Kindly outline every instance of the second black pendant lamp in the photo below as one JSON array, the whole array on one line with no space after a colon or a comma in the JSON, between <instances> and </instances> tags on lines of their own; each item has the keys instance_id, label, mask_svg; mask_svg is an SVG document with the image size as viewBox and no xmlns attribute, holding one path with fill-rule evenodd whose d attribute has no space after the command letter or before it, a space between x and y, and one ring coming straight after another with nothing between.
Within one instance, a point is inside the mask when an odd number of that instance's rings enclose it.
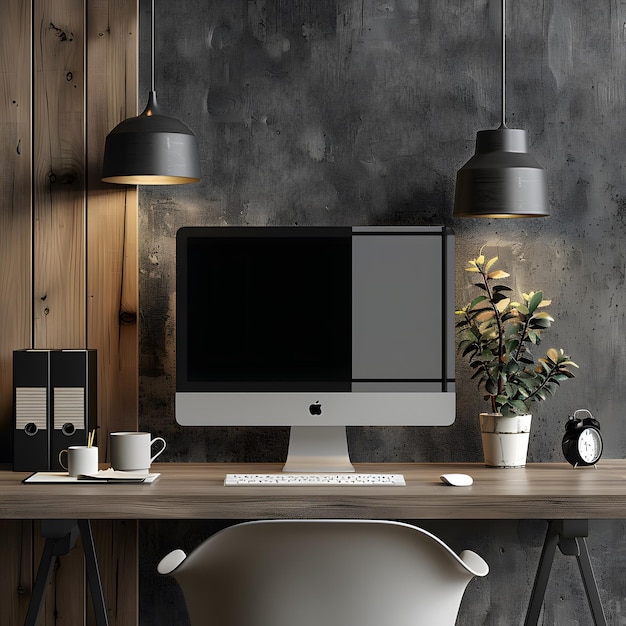
<instances>
[{"instance_id":1,"label":"second black pendant lamp","mask_svg":"<svg viewBox=\"0 0 626 626\"><path fill-rule=\"evenodd\" d=\"M526 131L507 128L505 120L506 88L506 0L502 0L502 31L501 38L502 62L501 69L501 126L497 129L477 132L475 155L457 172L453 217L464 217L512 218L517 217L542 217L548 215L548 201L545 171L527 151L527 142Z\"/></svg>"},{"instance_id":2,"label":"second black pendant lamp","mask_svg":"<svg viewBox=\"0 0 626 626\"><path fill-rule=\"evenodd\" d=\"M151 30L151 87L146 108L139 116L126 119L115 127L108 135L106 139L102 178L104 182L135 185L160 185L193 183L200 180L200 166L197 140L194 134L183 122L162 113L156 102L154 59L155 9L152 1Z\"/></svg>"}]
</instances>

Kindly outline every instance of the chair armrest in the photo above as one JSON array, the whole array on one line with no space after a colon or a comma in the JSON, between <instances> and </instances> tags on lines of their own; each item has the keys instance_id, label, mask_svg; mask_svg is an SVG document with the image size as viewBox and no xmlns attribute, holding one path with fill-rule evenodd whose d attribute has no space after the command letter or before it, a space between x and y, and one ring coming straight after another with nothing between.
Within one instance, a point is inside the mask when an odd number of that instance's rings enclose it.
<instances>
[{"instance_id":1,"label":"chair armrest","mask_svg":"<svg viewBox=\"0 0 626 626\"><path fill-rule=\"evenodd\" d=\"M468 570L476 576L486 576L489 572L489 565L477 554L470 550L465 550L458 556L463 562Z\"/></svg>"},{"instance_id":2,"label":"chair armrest","mask_svg":"<svg viewBox=\"0 0 626 626\"><path fill-rule=\"evenodd\" d=\"M170 574L188 557L182 549L175 549L164 557L161 560L157 566L157 570L159 573L165 575Z\"/></svg>"}]
</instances>

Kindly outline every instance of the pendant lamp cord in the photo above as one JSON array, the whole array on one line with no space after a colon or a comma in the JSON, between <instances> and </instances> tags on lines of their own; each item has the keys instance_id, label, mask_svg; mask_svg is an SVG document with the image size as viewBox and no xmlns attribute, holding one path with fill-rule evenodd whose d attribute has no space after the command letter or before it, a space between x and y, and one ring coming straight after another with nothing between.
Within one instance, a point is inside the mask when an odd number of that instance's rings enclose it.
<instances>
[{"instance_id":1,"label":"pendant lamp cord","mask_svg":"<svg viewBox=\"0 0 626 626\"><path fill-rule=\"evenodd\" d=\"M506 128L506 116L505 112L506 102L506 0L502 0L501 4L502 8L501 15L502 22L501 27L501 124L500 128Z\"/></svg>"},{"instance_id":2,"label":"pendant lamp cord","mask_svg":"<svg viewBox=\"0 0 626 626\"><path fill-rule=\"evenodd\" d=\"M154 92L155 90L155 0L152 0L151 13L151 91Z\"/></svg>"}]
</instances>

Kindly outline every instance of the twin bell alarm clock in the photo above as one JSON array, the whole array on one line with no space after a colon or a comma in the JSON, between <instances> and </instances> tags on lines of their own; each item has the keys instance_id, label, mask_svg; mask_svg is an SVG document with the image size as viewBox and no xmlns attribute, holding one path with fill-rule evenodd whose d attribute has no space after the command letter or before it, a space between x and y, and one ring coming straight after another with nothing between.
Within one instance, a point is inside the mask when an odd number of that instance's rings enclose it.
<instances>
[{"instance_id":1,"label":"twin bell alarm clock","mask_svg":"<svg viewBox=\"0 0 626 626\"><path fill-rule=\"evenodd\" d=\"M601 456L603 448L603 442L600 430L600 424L587 409L578 409L568 419L565 425L565 433L562 440L562 450L567 461L575 467L595 465ZM586 413L587 417L577 417L581 413Z\"/></svg>"}]
</instances>

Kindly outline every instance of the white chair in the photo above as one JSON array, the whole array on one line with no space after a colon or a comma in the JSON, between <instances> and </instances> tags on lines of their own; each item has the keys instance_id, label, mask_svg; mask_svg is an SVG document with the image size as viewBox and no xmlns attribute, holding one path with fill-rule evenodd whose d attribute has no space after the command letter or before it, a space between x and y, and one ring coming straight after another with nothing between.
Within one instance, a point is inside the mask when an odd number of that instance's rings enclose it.
<instances>
[{"instance_id":1,"label":"white chair","mask_svg":"<svg viewBox=\"0 0 626 626\"><path fill-rule=\"evenodd\" d=\"M188 556L181 550L175 550L161 560L157 568L160 574L171 574L182 588L192 626L454 626L465 589L473 576L485 576L490 568L481 557L467 549L458 556L438 538L420 528L399 522L356 520L273 520L237 524L219 532L205 541Z\"/></svg>"}]
</instances>

